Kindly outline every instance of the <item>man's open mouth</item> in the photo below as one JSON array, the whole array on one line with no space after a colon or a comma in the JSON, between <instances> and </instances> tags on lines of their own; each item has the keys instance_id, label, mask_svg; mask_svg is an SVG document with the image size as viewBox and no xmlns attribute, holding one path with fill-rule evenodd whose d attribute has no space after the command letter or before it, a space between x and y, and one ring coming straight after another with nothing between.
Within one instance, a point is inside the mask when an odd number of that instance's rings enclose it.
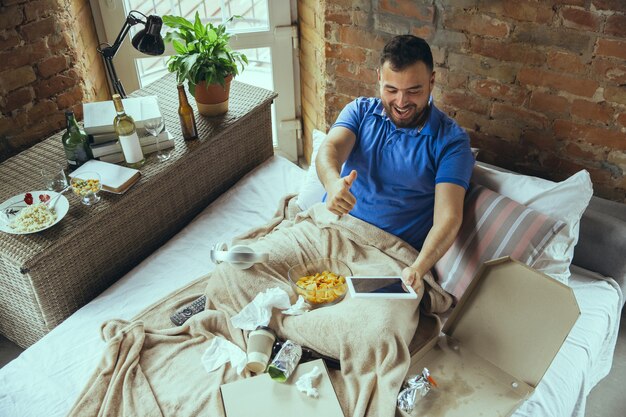
<instances>
[{"instance_id":1,"label":"man's open mouth","mask_svg":"<svg viewBox=\"0 0 626 417\"><path fill-rule=\"evenodd\" d=\"M402 108L393 105L393 109L397 116L398 117L402 119L406 118L410 116L414 107L410 106Z\"/></svg>"}]
</instances>

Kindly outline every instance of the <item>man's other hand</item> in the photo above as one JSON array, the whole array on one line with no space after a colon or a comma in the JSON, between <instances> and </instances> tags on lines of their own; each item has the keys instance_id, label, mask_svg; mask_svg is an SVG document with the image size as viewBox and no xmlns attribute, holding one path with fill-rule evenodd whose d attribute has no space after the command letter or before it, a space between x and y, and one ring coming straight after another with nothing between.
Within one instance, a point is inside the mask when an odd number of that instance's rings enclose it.
<instances>
[{"instance_id":1,"label":"man's other hand","mask_svg":"<svg viewBox=\"0 0 626 417\"><path fill-rule=\"evenodd\" d=\"M336 180L327 191L326 205L329 211L340 216L347 214L353 209L356 202L354 195L350 192L350 188L357 177L357 170L352 170L348 176Z\"/></svg>"},{"instance_id":2,"label":"man's other hand","mask_svg":"<svg viewBox=\"0 0 626 417\"><path fill-rule=\"evenodd\" d=\"M412 287L418 295L423 286L423 276L419 273L417 269L412 267L405 267L402 272L402 279L405 284Z\"/></svg>"}]
</instances>

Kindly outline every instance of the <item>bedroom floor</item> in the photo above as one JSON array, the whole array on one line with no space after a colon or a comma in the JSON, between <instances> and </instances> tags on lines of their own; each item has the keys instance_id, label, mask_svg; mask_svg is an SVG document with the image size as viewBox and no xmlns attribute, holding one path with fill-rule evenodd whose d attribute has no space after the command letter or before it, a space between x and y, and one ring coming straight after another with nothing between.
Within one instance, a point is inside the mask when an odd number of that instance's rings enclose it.
<instances>
[{"instance_id":1,"label":"bedroom floor","mask_svg":"<svg viewBox=\"0 0 626 417\"><path fill-rule=\"evenodd\" d=\"M614 417L626 415L626 398L623 394L623 384L626 379L626 307L622 313L619 336L617 342L613 364L611 373L596 386L589 395L587 403L586 417ZM20 354L23 350L0 335L0 368L2 367Z\"/></svg>"}]
</instances>

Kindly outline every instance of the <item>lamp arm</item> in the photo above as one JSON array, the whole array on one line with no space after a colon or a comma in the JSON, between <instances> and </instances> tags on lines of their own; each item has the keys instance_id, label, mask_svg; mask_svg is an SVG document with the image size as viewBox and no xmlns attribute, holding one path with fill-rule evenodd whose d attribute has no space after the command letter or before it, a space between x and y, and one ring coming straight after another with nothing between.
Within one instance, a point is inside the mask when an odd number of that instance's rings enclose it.
<instances>
[{"instance_id":1,"label":"lamp arm","mask_svg":"<svg viewBox=\"0 0 626 417\"><path fill-rule=\"evenodd\" d=\"M141 15L145 18L146 17L143 13L133 10L128 15L123 26L116 39L113 45L102 44L108 46L101 48L102 45L98 46L97 51L102 55L106 70L113 87L114 92L120 94L121 98L126 98L126 94L123 85L117 76L115 68L113 64L113 59L129 31L132 26L138 23L145 23L139 18L133 16L133 13L137 13Z\"/></svg>"},{"instance_id":2,"label":"lamp arm","mask_svg":"<svg viewBox=\"0 0 626 417\"><path fill-rule=\"evenodd\" d=\"M122 98L126 98L126 93L121 81L118 77L114 66L112 61L113 57L105 57L103 60L105 64L106 71L108 76L111 81L114 92L115 93L119 94Z\"/></svg>"},{"instance_id":3,"label":"lamp arm","mask_svg":"<svg viewBox=\"0 0 626 417\"><path fill-rule=\"evenodd\" d=\"M139 23L146 23L138 17L133 16L133 13L139 13L145 18L147 17L140 12L132 10L127 16L124 24L115 41L112 45L107 47L103 49L98 48L100 53L106 58L113 58L117 52L119 48L123 42L131 27Z\"/></svg>"}]
</instances>

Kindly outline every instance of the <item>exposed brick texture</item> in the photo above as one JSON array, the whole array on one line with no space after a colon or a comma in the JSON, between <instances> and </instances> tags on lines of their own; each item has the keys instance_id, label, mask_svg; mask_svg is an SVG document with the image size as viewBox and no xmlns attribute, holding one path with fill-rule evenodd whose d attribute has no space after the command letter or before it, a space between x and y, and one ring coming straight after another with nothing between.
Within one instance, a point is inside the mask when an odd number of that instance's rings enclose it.
<instances>
[{"instance_id":1,"label":"exposed brick texture","mask_svg":"<svg viewBox=\"0 0 626 417\"><path fill-rule=\"evenodd\" d=\"M588 67L580 58L579 54L552 50L547 52L547 63L549 68L556 71L561 71L568 74L575 73L584 73Z\"/></svg>"},{"instance_id":2,"label":"exposed brick texture","mask_svg":"<svg viewBox=\"0 0 626 417\"><path fill-rule=\"evenodd\" d=\"M526 91L516 86L508 84L503 84L496 81L485 79L471 81L471 89L480 96L500 100L506 100L516 105L522 105L526 99L527 94Z\"/></svg>"},{"instance_id":3,"label":"exposed brick texture","mask_svg":"<svg viewBox=\"0 0 626 417\"><path fill-rule=\"evenodd\" d=\"M572 7L566 6L561 9L561 16L563 20L563 26L578 29L586 30L595 32L599 30L603 19L601 15L576 7Z\"/></svg>"},{"instance_id":4,"label":"exposed brick texture","mask_svg":"<svg viewBox=\"0 0 626 417\"><path fill-rule=\"evenodd\" d=\"M626 37L626 15L622 14L615 14L607 18L606 25L604 31L605 34L619 37L624 38Z\"/></svg>"},{"instance_id":5,"label":"exposed brick texture","mask_svg":"<svg viewBox=\"0 0 626 417\"><path fill-rule=\"evenodd\" d=\"M2 11L0 13L0 30L14 28L18 26L23 22L24 18L23 8L19 6L12 6L10 7L2 7Z\"/></svg>"},{"instance_id":6,"label":"exposed brick texture","mask_svg":"<svg viewBox=\"0 0 626 417\"><path fill-rule=\"evenodd\" d=\"M622 40L606 39L599 38L597 44L596 54L603 56L619 58L625 60L626 60L626 39Z\"/></svg>"},{"instance_id":7,"label":"exposed brick texture","mask_svg":"<svg viewBox=\"0 0 626 417\"><path fill-rule=\"evenodd\" d=\"M379 4L379 12L388 12L400 16L415 19L429 23L433 22L434 16L434 6L423 6L417 3L420 2L410 2L398 0L381 0Z\"/></svg>"},{"instance_id":8,"label":"exposed brick texture","mask_svg":"<svg viewBox=\"0 0 626 417\"><path fill-rule=\"evenodd\" d=\"M0 33L0 51L8 49L17 46L20 42L20 38L15 30L11 29L12 30L6 30Z\"/></svg>"},{"instance_id":9,"label":"exposed brick texture","mask_svg":"<svg viewBox=\"0 0 626 417\"><path fill-rule=\"evenodd\" d=\"M584 119L590 122L599 122L602 124L608 124L613 118L614 109L605 102L597 103L585 100L575 99L572 104L571 111L573 115L580 119Z\"/></svg>"},{"instance_id":10,"label":"exposed brick texture","mask_svg":"<svg viewBox=\"0 0 626 417\"><path fill-rule=\"evenodd\" d=\"M329 105L325 97L326 88L325 75L326 59L339 59L358 64L366 61L366 53L364 49L353 47L333 46L324 42L325 35L325 22L329 25L348 24L343 16L350 16L350 11L342 8L336 12L329 10L324 10L318 2L299 2L298 7L301 52L300 50L302 111L303 131L303 150L304 158L310 162L312 149L312 130L318 128L325 130L324 124L326 108Z\"/></svg>"},{"instance_id":11,"label":"exposed brick texture","mask_svg":"<svg viewBox=\"0 0 626 417\"><path fill-rule=\"evenodd\" d=\"M596 59L593 64L592 68L593 72L597 74L598 79L602 80L611 81L616 84L622 86L626 85L626 61L601 59Z\"/></svg>"},{"instance_id":12,"label":"exposed brick texture","mask_svg":"<svg viewBox=\"0 0 626 417\"><path fill-rule=\"evenodd\" d=\"M473 37L470 42L470 48L472 52L478 55L489 57L504 61L513 61L527 64L528 65L541 65L546 61L546 57L544 53L529 45L521 43L513 44L503 42L499 40L487 39L480 37Z\"/></svg>"},{"instance_id":13,"label":"exposed brick texture","mask_svg":"<svg viewBox=\"0 0 626 417\"><path fill-rule=\"evenodd\" d=\"M27 104L31 102L34 97L33 89L29 87L25 87L11 92L5 97L4 102L1 107L0 107L3 113L8 113Z\"/></svg>"},{"instance_id":14,"label":"exposed brick texture","mask_svg":"<svg viewBox=\"0 0 626 417\"><path fill-rule=\"evenodd\" d=\"M578 78L560 73L531 68L522 68L518 74L518 79L521 84L525 85L546 87L558 90L566 91L579 96L592 97L599 87L599 83L595 81L582 78Z\"/></svg>"},{"instance_id":15,"label":"exposed brick texture","mask_svg":"<svg viewBox=\"0 0 626 417\"><path fill-rule=\"evenodd\" d=\"M54 74L60 73L62 71L68 68L68 57L63 55L58 55L56 56L49 57L41 61L38 65L38 71L41 77L47 78Z\"/></svg>"},{"instance_id":16,"label":"exposed brick texture","mask_svg":"<svg viewBox=\"0 0 626 417\"><path fill-rule=\"evenodd\" d=\"M508 1L501 1L485 2L484 6L484 11L493 13L497 15L519 21L524 21L536 23L549 23L553 19L554 13L549 4L542 2L538 2L531 0L523 0L514 2ZM451 5L454 2L445 2Z\"/></svg>"},{"instance_id":17,"label":"exposed brick texture","mask_svg":"<svg viewBox=\"0 0 626 417\"><path fill-rule=\"evenodd\" d=\"M301 63L305 156L310 157L310 133L313 128L328 130L345 104L359 95L378 95L376 72L380 50L386 41L397 33L412 33L428 40L431 46L437 75L433 96L437 105L452 116L468 131L473 146L481 148L479 159L521 172L561 181L582 168L591 173L596 195L626 202L626 43L626 3L622 0L562 0L554 2L539 2L535 0L497 1L444 0L437 2L429 0L404 1L396 0L328 0L319 3L299 0L300 30L302 37Z\"/></svg>"},{"instance_id":18,"label":"exposed brick texture","mask_svg":"<svg viewBox=\"0 0 626 417\"><path fill-rule=\"evenodd\" d=\"M544 113L565 113L569 111L570 107L569 100L564 97L551 94L537 90L532 92L530 107L536 111Z\"/></svg>"},{"instance_id":19,"label":"exposed brick texture","mask_svg":"<svg viewBox=\"0 0 626 417\"><path fill-rule=\"evenodd\" d=\"M623 0L592 0L592 7L598 10L609 11L613 11L622 13L626 13L626 6Z\"/></svg>"},{"instance_id":20,"label":"exposed brick texture","mask_svg":"<svg viewBox=\"0 0 626 417\"><path fill-rule=\"evenodd\" d=\"M499 38L507 36L510 30L510 28L508 24L502 21L483 14L476 15L463 12L458 13L446 18L444 21L444 27L450 29L473 34Z\"/></svg>"},{"instance_id":21,"label":"exposed brick texture","mask_svg":"<svg viewBox=\"0 0 626 417\"><path fill-rule=\"evenodd\" d=\"M109 95L103 66L95 50L97 42L89 0L4 0L0 5L0 112L0 161L42 140L64 127L64 110L73 109L78 117L82 119L82 102L106 99Z\"/></svg>"}]
</instances>

